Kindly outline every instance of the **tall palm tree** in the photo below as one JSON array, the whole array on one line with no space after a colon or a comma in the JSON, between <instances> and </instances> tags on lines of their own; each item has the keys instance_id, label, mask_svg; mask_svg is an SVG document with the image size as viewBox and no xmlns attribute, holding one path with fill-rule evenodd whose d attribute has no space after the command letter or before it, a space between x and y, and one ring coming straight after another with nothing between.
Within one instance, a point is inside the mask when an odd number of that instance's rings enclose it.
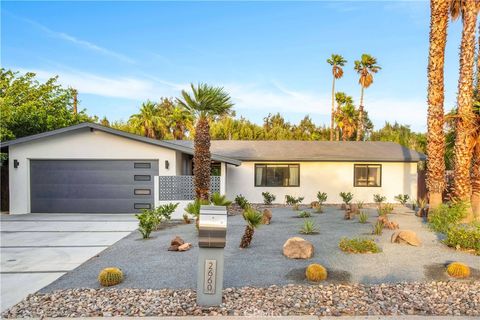
<instances>
[{"instance_id":1,"label":"tall palm tree","mask_svg":"<svg viewBox=\"0 0 480 320\"><path fill-rule=\"evenodd\" d=\"M337 109L335 113L335 121L337 125L341 132L342 138L343 141L347 141L354 136L358 123L358 113L354 106L354 103L352 97L347 95L343 92L337 92L335 96L337 105Z\"/></svg>"},{"instance_id":2,"label":"tall palm tree","mask_svg":"<svg viewBox=\"0 0 480 320\"><path fill-rule=\"evenodd\" d=\"M476 63L477 63L476 76L476 82L474 94L474 110L476 122L475 127L476 128L474 136L475 136L475 145L473 153L472 168L471 179L472 177L472 194L471 198L473 215L475 220L480 221L480 29L479 32L479 37L477 38L478 44L477 58Z\"/></svg>"},{"instance_id":3,"label":"tall palm tree","mask_svg":"<svg viewBox=\"0 0 480 320\"><path fill-rule=\"evenodd\" d=\"M161 122L161 118L159 115L157 105L150 101L142 103L139 114L133 114L129 119L129 121L138 133L150 138L157 139L157 134L158 126Z\"/></svg>"},{"instance_id":4,"label":"tall palm tree","mask_svg":"<svg viewBox=\"0 0 480 320\"><path fill-rule=\"evenodd\" d=\"M332 67L332 73L333 77L332 84L332 96L331 117L330 138L330 142L334 140L334 133L335 111L335 80L342 78L344 72L342 68L347 62L343 56L336 54L332 54L330 58L327 59L327 63L329 63Z\"/></svg>"},{"instance_id":5,"label":"tall palm tree","mask_svg":"<svg viewBox=\"0 0 480 320\"><path fill-rule=\"evenodd\" d=\"M456 133L454 151L454 171L453 194L456 199L470 202L472 193L471 176L472 154L474 146L475 116L473 110L473 83L475 52L475 43L476 25L478 12L477 1L465 0L451 0L450 13L453 21L461 16L463 25L460 49L460 75L458 85L457 104ZM472 210L470 206L466 221L472 220Z\"/></svg>"},{"instance_id":6,"label":"tall palm tree","mask_svg":"<svg viewBox=\"0 0 480 320\"><path fill-rule=\"evenodd\" d=\"M377 63L376 58L368 54L362 54L361 59L354 62L354 70L360 75L359 82L361 86L361 93L359 109L359 113L357 129L357 141L363 140L363 124L364 108L363 104L364 98L364 90L370 86L373 82L373 74L377 73L381 68Z\"/></svg>"},{"instance_id":7,"label":"tall palm tree","mask_svg":"<svg viewBox=\"0 0 480 320\"><path fill-rule=\"evenodd\" d=\"M213 87L206 84L199 84L195 86L191 83L191 94L184 90L181 93L183 99L177 99L178 104L197 116L194 140L194 155L193 159L194 165L194 180L196 195L197 199L209 200L210 178L211 171L210 134L210 125L209 121L223 115L228 114L233 106L230 96L226 93L222 87Z\"/></svg>"},{"instance_id":8,"label":"tall palm tree","mask_svg":"<svg viewBox=\"0 0 480 320\"><path fill-rule=\"evenodd\" d=\"M444 70L445 50L447 35L449 5L448 1L440 0L431 0L430 4L431 10L429 58L428 65L428 113L427 122L428 126L427 141L427 184L429 203L430 208L434 209L442 203L442 194L445 187L445 137L443 129L445 124L444 113Z\"/></svg>"}]
</instances>

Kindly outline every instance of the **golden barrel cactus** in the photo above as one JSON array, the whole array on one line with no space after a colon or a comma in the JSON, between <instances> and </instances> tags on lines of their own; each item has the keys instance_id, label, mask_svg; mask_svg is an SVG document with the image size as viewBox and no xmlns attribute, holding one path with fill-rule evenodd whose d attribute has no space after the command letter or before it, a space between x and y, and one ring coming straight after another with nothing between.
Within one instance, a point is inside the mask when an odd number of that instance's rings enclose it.
<instances>
[{"instance_id":1,"label":"golden barrel cactus","mask_svg":"<svg viewBox=\"0 0 480 320\"><path fill-rule=\"evenodd\" d=\"M116 285L122 282L123 280L123 274L121 270L117 268L113 267L108 267L110 268L105 268L99 273L98 280L102 286L111 286Z\"/></svg>"},{"instance_id":2,"label":"golden barrel cactus","mask_svg":"<svg viewBox=\"0 0 480 320\"><path fill-rule=\"evenodd\" d=\"M470 267L465 264L458 262L452 262L454 263L450 263L447 267L447 272L449 276L456 278L466 278L470 276Z\"/></svg>"},{"instance_id":3,"label":"golden barrel cactus","mask_svg":"<svg viewBox=\"0 0 480 320\"><path fill-rule=\"evenodd\" d=\"M307 280L317 282L322 281L326 279L328 275L326 268L319 264L310 264L306 269L306 276Z\"/></svg>"}]
</instances>

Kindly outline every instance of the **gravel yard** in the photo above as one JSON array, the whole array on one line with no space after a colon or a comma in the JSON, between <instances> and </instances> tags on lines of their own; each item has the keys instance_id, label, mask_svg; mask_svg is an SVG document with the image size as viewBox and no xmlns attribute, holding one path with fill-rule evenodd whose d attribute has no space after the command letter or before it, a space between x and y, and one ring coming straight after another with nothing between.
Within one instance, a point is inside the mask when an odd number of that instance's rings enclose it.
<instances>
[{"instance_id":1,"label":"gravel yard","mask_svg":"<svg viewBox=\"0 0 480 320\"><path fill-rule=\"evenodd\" d=\"M224 290L224 302L221 306L212 308L201 308L195 304L196 296L194 290L176 290L168 289L156 290L134 289L78 289L59 291L53 293L33 295L1 316L6 318L25 317L75 317L98 316L130 316L241 315L258 316L299 315L337 316L344 315L439 315L451 316L456 315L480 316L480 282L446 282L408 283L373 285L346 285L336 284L307 286L303 285L272 286L264 288L245 287L241 288L228 288Z\"/></svg>"}]
</instances>

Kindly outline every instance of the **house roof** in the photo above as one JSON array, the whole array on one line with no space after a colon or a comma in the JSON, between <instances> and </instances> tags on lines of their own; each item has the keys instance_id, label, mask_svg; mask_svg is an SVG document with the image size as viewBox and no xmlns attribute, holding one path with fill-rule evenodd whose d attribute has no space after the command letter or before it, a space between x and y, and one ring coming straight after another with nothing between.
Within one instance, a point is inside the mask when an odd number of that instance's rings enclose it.
<instances>
[{"instance_id":1,"label":"house roof","mask_svg":"<svg viewBox=\"0 0 480 320\"><path fill-rule=\"evenodd\" d=\"M336 141L332 142L328 141L306 141L290 140L286 141L282 140L272 141L251 141L211 140L211 152L243 161L338 161L379 162L415 162L427 159L424 154L410 149L393 142L367 141L346 141ZM173 143L184 146L193 146L193 141L170 141Z\"/></svg>"},{"instance_id":2,"label":"house roof","mask_svg":"<svg viewBox=\"0 0 480 320\"><path fill-rule=\"evenodd\" d=\"M71 126L34 135L24 137L13 140L0 143L0 147L2 148L32 141L82 129L88 128L101 131L122 137L158 146L182 152L188 154L193 154L193 145L185 145L173 143L173 140L160 140L149 138L134 134L93 123L82 123L80 124ZM240 160L216 154L212 151L212 160L229 163L237 166L241 164Z\"/></svg>"}]
</instances>

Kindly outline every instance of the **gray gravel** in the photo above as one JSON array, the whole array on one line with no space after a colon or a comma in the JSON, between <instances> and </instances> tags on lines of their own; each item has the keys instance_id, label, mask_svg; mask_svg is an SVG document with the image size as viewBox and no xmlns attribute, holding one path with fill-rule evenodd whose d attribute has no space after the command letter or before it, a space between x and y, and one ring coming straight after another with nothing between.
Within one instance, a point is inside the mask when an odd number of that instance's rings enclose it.
<instances>
[{"instance_id":1,"label":"gray gravel","mask_svg":"<svg viewBox=\"0 0 480 320\"><path fill-rule=\"evenodd\" d=\"M480 280L480 257L446 247L438 239L412 212L399 208L395 210L400 213L390 215L390 219L399 223L401 228L414 230L424 243L419 247L389 243L392 230L385 230L382 236L371 236L371 224L361 224L354 220L343 220L343 211L330 207L322 214L313 214L312 218L321 230L317 235L300 235L299 230L303 220L294 216L298 213L288 208L274 208L272 224L261 226L255 233L251 247L243 250L237 248L244 230L244 222L241 216L229 216L228 221L228 234L225 252L225 287L261 286L295 284L305 284L304 271L307 265L314 262L324 265L329 271L329 283L362 283L367 284L441 280L449 280L444 271L444 265L450 261L461 261L474 268L472 278ZM96 277L102 268L112 266L121 268L125 275L125 281L117 288L139 288L152 289L175 288L196 288L196 277L198 248L197 243L197 233L194 224L179 224L153 233L153 239L143 240L138 232L134 232L42 290L42 292L68 288L99 288ZM367 236L376 240L384 252L364 255L343 253L338 247L339 240L343 237ZM282 255L282 244L291 236L300 236L312 242L316 250L313 258L308 260L289 260ZM191 242L195 246L187 252L167 252L171 239L177 234L187 242ZM377 215L373 209L369 209L370 221L374 221Z\"/></svg>"},{"instance_id":2,"label":"gray gravel","mask_svg":"<svg viewBox=\"0 0 480 320\"><path fill-rule=\"evenodd\" d=\"M27 317L76 317L99 316L146 316L229 315L262 316L315 315L319 316L364 315L436 315L457 316L464 315L476 317L480 316L480 282L449 282L407 283L375 285L304 285L272 286L265 288L228 288L224 290L224 303L218 307L204 308L197 306L195 302L196 296L194 290L174 290L170 289L156 290L134 289L78 289L58 291L53 293L33 295L3 314L4 318Z\"/></svg>"}]
</instances>

